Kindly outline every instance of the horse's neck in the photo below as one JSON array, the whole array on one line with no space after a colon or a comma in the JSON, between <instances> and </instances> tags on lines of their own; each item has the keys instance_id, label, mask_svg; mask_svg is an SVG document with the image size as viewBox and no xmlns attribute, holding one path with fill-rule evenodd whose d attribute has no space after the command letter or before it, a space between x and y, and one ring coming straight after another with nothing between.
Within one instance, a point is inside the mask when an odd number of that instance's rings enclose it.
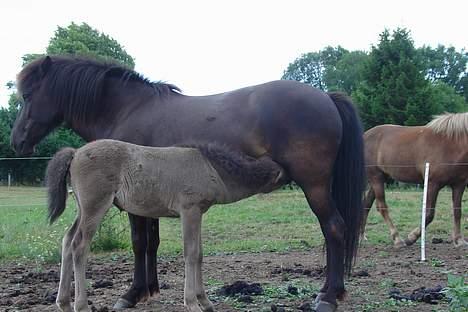
<instances>
[{"instance_id":1,"label":"horse's neck","mask_svg":"<svg viewBox=\"0 0 468 312\"><path fill-rule=\"evenodd\" d=\"M126 91L128 90L112 89L108 90L107 95L100 104L107 108L98 118L89 118L84 122L68 122L72 129L86 141L90 141L107 138L123 140L138 144L144 144L131 137L132 130L138 126L138 118L133 118L135 114L140 114L142 110L153 116L158 115L153 111L156 105L154 105L155 97L154 91L148 90L148 86L139 86L137 85L132 87L131 92ZM149 129L147 135L151 135Z\"/></svg>"}]
</instances>

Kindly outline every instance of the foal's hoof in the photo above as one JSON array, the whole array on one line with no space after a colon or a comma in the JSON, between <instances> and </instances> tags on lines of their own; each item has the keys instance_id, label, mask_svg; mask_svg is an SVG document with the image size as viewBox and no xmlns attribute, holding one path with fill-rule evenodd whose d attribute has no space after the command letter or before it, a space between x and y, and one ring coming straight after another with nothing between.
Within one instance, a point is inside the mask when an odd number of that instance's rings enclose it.
<instances>
[{"instance_id":1,"label":"foal's hoof","mask_svg":"<svg viewBox=\"0 0 468 312\"><path fill-rule=\"evenodd\" d=\"M454 239L453 244L455 248L459 248L464 246L468 246L468 242L465 239L461 238L456 240L455 241Z\"/></svg>"},{"instance_id":2,"label":"foal's hoof","mask_svg":"<svg viewBox=\"0 0 468 312\"><path fill-rule=\"evenodd\" d=\"M323 292L319 292L316 297L314 301L314 304L317 305L325 295L326 293Z\"/></svg>"},{"instance_id":3,"label":"foal's hoof","mask_svg":"<svg viewBox=\"0 0 468 312\"><path fill-rule=\"evenodd\" d=\"M113 307L113 309L118 310L130 308L136 307L134 306L137 305L123 298L119 298Z\"/></svg>"},{"instance_id":4,"label":"foal's hoof","mask_svg":"<svg viewBox=\"0 0 468 312\"><path fill-rule=\"evenodd\" d=\"M319 312L335 312L337 309L337 305L324 301L319 301L315 306L314 311Z\"/></svg>"}]
</instances>

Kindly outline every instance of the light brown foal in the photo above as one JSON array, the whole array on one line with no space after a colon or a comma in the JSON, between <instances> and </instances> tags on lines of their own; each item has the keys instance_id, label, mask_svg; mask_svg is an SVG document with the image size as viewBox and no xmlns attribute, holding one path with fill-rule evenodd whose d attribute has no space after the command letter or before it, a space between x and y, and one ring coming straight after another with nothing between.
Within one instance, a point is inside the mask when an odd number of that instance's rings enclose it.
<instances>
[{"instance_id":1,"label":"light brown foal","mask_svg":"<svg viewBox=\"0 0 468 312\"><path fill-rule=\"evenodd\" d=\"M67 176L69 175L72 188L76 198L78 209L77 217L63 239L61 276L57 300L57 304L61 310L67 312L72 311L70 291L73 268L75 276L75 300L74 311L79 312L89 311L85 279L85 269L87 256L92 238L107 211L114 204L121 209L139 216L150 217L181 217L184 246L185 272L184 305L189 312L214 311L214 307L206 295L202 281L202 251L201 228L202 214L215 204L231 203L258 193L270 192L287 182L283 169L269 158L255 159L215 145L201 145L196 148L174 147L159 148L153 147L145 147L113 140L100 140L88 144L77 150L67 148L58 152L50 162L46 173L49 196L49 217L52 222L58 218L65 209Z\"/></svg>"}]
</instances>

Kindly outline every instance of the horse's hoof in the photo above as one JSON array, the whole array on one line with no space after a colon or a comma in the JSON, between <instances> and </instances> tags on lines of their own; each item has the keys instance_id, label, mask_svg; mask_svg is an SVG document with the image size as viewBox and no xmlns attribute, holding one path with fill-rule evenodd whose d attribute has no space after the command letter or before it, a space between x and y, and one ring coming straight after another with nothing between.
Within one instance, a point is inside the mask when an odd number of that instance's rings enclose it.
<instances>
[{"instance_id":1,"label":"horse's hoof","mask_svg":"<svg viewBox=\"0 0 468 312\"><path fill-rule=\"evenodd\" d=\"M337 309L337 305L324 301L319 301L315 306L314 311L319 312L335 312Z\"/></svg>"},{"instance_id":2,"label":"horse's hoof","mask_svg":"<svg viewBox=\"0 0 468 312\"><path fill-rule=\"evenodd\" d=\"M396 249L400 249L404 247L408 246L406 242L401 239L396 239L398 240L395 240L394 244L394 248Z\"/></svg>"},{"instance_id":3,"label":"horse's hoof","mask_svg":"<svg viewBox=\"0 0 468 312\"><path fill-rule=\"evenodd\" d=\"M452 241L455 248L460 248L464 246L468 246L468 242L465 239L461 238L457 240Z\"/></svg>"},{"instance_id":4,"label":"horse's hoof","mask_svg":"<svg viewBox=\"0 0 468 312\"><path fill-rule=\"evenodd\" d=\"M127 300L123 298L119 298L113 307L113 309L118 310L124 309L131 308L135 307L136 304L134 304Z\"/></svg>"},{"instance_id":5,"label":"horse's hoof","mask_svg":"<svg viewBox=\"0 0 468 312\"><path fill-rule=\"evenodd\" d=\"M321 292L319 292L316 297L314 301L314 305L315 304L317 305L325 295L327 293Z\"/></svg>"}]
</instances>

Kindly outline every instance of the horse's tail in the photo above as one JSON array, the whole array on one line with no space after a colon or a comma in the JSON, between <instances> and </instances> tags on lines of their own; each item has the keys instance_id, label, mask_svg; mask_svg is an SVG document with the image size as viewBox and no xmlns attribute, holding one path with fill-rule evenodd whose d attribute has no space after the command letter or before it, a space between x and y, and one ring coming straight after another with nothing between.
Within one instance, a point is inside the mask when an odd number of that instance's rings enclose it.
<instances>
[{"instance_id":1,"label":"horse's tail","mask_svg":"<svg viewBox=\"0 0 468 312\"><path fill-rule=\"evenodd\" d=\"M346 274L350 274L357 251L362 223L363 208L362 203L362 196L364 191L365 183L364 151L363 134L363 129L358 114L351 101L347 96L339 93L330 93L328 94L335 104L342 120L343 128L342 138L334 168L332 188L332 195L338 210L344 220L346 228L344 240L345 246L345 257L344 262Z\"/></svg>"},{"instance_id":2,"label":"horse's tail","mask_svg":"<svg viewBox=\"0 0 468 312\"><path fill-rule=\"evenodd\" d=\"M66 207L67 189L67 178L71 162L72 161L76 150L72 148L64 148L55 154L53 158L49 161L46 172L46 185L48 189L48 218L51 224L62 214Z\"/></svg>"}]
</instances>

